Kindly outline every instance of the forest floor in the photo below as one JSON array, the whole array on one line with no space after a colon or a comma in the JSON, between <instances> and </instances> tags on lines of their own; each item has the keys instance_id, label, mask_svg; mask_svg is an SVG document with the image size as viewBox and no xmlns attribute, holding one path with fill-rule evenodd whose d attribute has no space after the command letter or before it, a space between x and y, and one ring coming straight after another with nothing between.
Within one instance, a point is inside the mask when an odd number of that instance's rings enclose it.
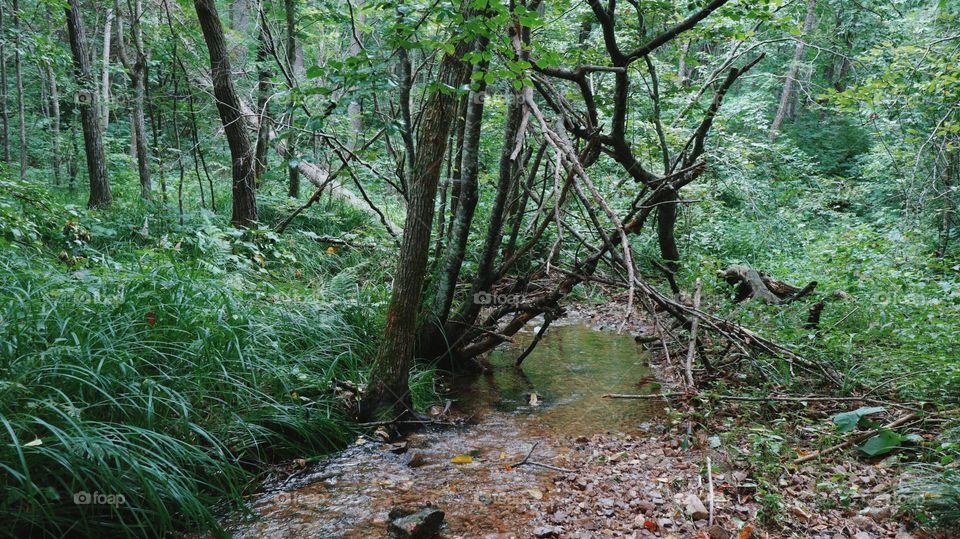
<instances>
[{"instance_id":1,"label":"forest floor","mask_svg":"<svg viewBox=\"0 0 960 539\"><path fill-rule=\"evenodd\" d=\"M719 539L730 537L896 538L923 537L923 533L909 532L910 519L898 513L897 492L902 478L898 458L859 460L849 448L825 458L798 465L776 457L780 454L806 454L796 446L809 442L820 433L815 422L831 415L835 403L810 403L773 416L766 426L754 406L724 402L709 410L696 410L688 401L671 411L672 421L652 425L642 434L602 433L577 439L576 451L558 465L577 471L554 477L550 494L533 523L533 534L539 537L683 537ZM568 310L570 315L596 327L615 327L623 320L624 303L615 301L596 305L579 305ZM681 392L678 368L653 346L651 357L653 371L662 385L662 393ZM643 319L630 324L633 334L650 333ZM707 474L708 458L712 472Z\"/></svg>"}]
</instances>

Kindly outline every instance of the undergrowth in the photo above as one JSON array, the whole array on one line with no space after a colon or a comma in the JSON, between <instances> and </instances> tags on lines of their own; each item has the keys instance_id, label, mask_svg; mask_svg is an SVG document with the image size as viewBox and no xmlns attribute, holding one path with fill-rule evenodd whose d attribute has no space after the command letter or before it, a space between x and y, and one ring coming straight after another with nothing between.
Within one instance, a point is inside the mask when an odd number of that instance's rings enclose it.
<instances>
[{"instance_id":1,"label":"undergrowth","mask_svg":"<svg viewBox=\"0 0 960 539\"><path fill-rule=\"evenodd\" d=\"M320 205L321 218L305 217L297 230L279 236L265 228L241 234L213 212L197 209L187 212L183 226L169 206L138 202L99 213L79 208L70 197L11 180L3 180L0 202L0 332L0 518L6 525L0 534L15 536L111 535L162 536L178 529L219 533L218 517L241 502L262 467L280 459L319 455L340 447L356 435L349 402L337 389L364 385L379 333L387 291L374 252L328 244L317 240L338 230L362 230L364 218L337 205ZM432 397L432 371L420 371L413 376L415 402L424 404Z\"/></svg>"}]
</instances>

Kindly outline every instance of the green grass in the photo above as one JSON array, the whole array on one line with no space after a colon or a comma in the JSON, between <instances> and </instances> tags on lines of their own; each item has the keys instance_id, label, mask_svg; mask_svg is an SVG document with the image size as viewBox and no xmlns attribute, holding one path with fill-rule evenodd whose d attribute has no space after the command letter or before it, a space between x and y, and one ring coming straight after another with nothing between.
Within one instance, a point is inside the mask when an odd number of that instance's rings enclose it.
<instances>
[{"instance_id":1,"label":"green grass","mask_svg":"<svg viewBox=\"0 0 960 539\"><path fill-rule=\"evenodd\" d=\"M0 211L11 218L0 224L0 431L0 518L6 525L0 535L27 536L97 535L160 536L179 530L218 532L218 520L256 486L256 477L266 464L288 458L316 456L338 449L357 433L347 404L334 396L337 381L364 385L379 333L387 292L376 252L345 248L332 250L314 238L361 225L363 218L350 210L325 203L299 222L302 229L278 237L267 229L241 234L229 227L221 216L191 207L181 227L175 210L158 205L128 202L121 187L116 208L92 213L38 188L6 180ZM420 370L413 376L415 401L422 404L433 398L433 371ZM112 497L113 504L75 503L85 493ZM265 216L284 213L283 201L268 200Z\"/></svg>"}]
</instances>

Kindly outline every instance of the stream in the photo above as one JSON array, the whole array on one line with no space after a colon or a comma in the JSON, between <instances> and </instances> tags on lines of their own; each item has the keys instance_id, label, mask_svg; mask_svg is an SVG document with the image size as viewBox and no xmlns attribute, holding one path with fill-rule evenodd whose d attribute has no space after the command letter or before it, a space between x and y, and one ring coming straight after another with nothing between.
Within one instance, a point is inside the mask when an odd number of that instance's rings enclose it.
<instances>
[{"instance_id":1,"label":"stream","mask_svg":"<svg viewBox=\"0 0 960 539\"><path fill-rule=\"evenodd\" d=\"M601 397L607 393L650 393L657 387L642 347L628 334L620 335L575 324L551 326L534 352L526 358L520 370L513 363L533 337L532 327L516 336L514 343L493 351L489 359L495 368L488 374L449 380L455 416L468 418L463 427L430 427L408 436L402 452L377 441L362 441L299 473L270 486L249 503L256 520L230 529L237 537L387 537L388 512L395 507L416 507L430 503L447 513L442 537L515 537L528 535L527 523L549 497L556 471L534 465L510 466L522 460L537 442L530 460L561 467L576 449L578 437L604 432L638 432L661 413L662 405L642 400L613 402Z\"/></svg>"}]
</instances>

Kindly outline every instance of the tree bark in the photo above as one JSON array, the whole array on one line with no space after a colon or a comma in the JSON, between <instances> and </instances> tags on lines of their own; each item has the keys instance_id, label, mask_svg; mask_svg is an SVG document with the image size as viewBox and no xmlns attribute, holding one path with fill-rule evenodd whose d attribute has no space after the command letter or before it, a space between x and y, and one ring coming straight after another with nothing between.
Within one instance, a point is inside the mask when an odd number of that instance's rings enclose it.
<instances>
[{"instance_id":1,"label":"tree bark","mask_svg":"<svg viewBox=\"0 0 960 539\"><path fill-rule=\"evenodd\" d=\"M796 81L796 77L798 72L805 48L804 40L812 29L815 21L815 16L816 0L807 0L806 7L806 14L802 34L796 45L792 62L787 73L784 85L775 117L770 127L769 138L771 142L775 141L782 124L786 117L791 101L793 91Z\"/></svg>"},{"instance_id":2,"label":"tree bark","mask_svg":"<svg viewBox=\"0 0 960 539\"><path fill-rule=\"evenodd\" d=\"M79 109L83 134L90 189L88 206L92 208L109 206L112 202L112 195L107 174L105 154L102 139L101 127L94 88L95 84L91 72L91 61L86 49L86 38L79 6L79 0L69 0L65 9L72 56L80 90Z\"/></svg>"},{"instance_id":3,"label":"tree bark","mask_svg":"<svg viewBox=\"0 0 960 539\"><path fill-rule=\"evenodd\" d=\"M359 28L358 30L356 23L365 23L365 15L359 11L363 6L363 0L357 0L357 4L356 9L350 6L350 16L354 17L355 10L357 13L355 20L351 20L351 36L349 50L350 57L359 55L362 50L362 43ZM362 128L362 114L360 102L355 99L350 102L348 106L348 113L353 134L353 148L358 147L361 142ZM351 3L354 0L346 0Z\"/></svg>"},{"instance_id":4,"label":"tree bark","mask_svg":"<svg viewBox=\"0 0 960 539\"><path fill-rule=\"evenodd\" d=\"M116 13L114 9L107 9L102 45L102 55L100 104L101 128L104 133L108 132L110 111L109 107L110 97L110 69L111 47L112 27Z\"/></svg>"},{"instance_id":5,"label":"tree bark","mask_svg":"<svg viewBox=\"0 0 960 539\"><path fill-rule=\"evenodd\" d=\"M268 109L268 103L272 73L269 67L268 56L268 33L266 27L267 21L261 5L259 15L260 21L259 40L256 58L258 74L257 91L258 98L257 103L257 112L259 116L259 127L257 131L257 139L255 149L255 161L254 170L255 180L258 186L266 168L271 128L271 119Z\"/></svg>"},{"instance_id":6,"label":"tree bark","mask_svg":"<svg viewBox=\"0 0 960 539\"><path fill-rule=\"evenodd\" d=\"M253 166L254 158L241 113L240 103L231 78L231 70L228 52L220 19L216 9L215 0L193 0L207 47L211 65L211 72L215 99L227 139L232 161L233 195L232 216L231 220L234 225L240 227L248 227L257 222L256 190Z\"/></svg>"},{"instance_id":7,"label":"tree bark","mask_svg":"<svg viewBox=\"0 0 960 539\"><path fill-rule=\"evenodd\" d=\"M60 145L61 115L58 86L55 72L51 63L47 63L46 69L50 87L50 96L52 123L52 148L54 185L59 187L61 180L61 152Z\"/></svg>"},{"instance_id":8,"label":"tree bark","mask_svg":"<svg viewBox=\"0 0 960 539\"><path fill-rule=\"evenodd\" d=\"M470 92L464 123L464 134L461 167L461 183L457 213L450 231L450 239L447 244L443 269L438 284L434 313L439 324L445 323L453 301L457 281L459 277L478 199L479 146L484 107L486 84L483 78L479 78L475 91ZM485 74L489 63L482 59L474 68L474 73ZM486 47L488 39L480 37L475 51L482 52Z\"/></svg>"},{"instance_id":9,"label":"tree bark","mask_svg":"<svg viewBox=\"0 0 960 539\"><path fill-rule=\"evenodd\" d=\"M123 41L122 20L118 25L120 29L118 33L118 54L128 74L134 94L133 107L131 113L131 143L137 164L142 199L147 200L152 200L152 181L149 164L149 157L146 133L145 114L147 66L148 61L143 36L141 21L143 14L142 0L135 0L132 5L133 11L130 15L131 23L131 30L135 51L135 57L132 64L127 56ZM118 0L116 4L118 17L120 15L120 5ZM174 54L176 57L176 43L174 43Z\"/></svg>"},{"instance_id":10,"label":"tree bark","mask_svg":"<svg viewBox=\"0 0 960 539\"><path fill-rule=\"evenodd\" d=\"M22 72L22 57L20 51L21 46L19 37L20 31L20 27L19 4L18 0L13 0L12 6L13 24L15 33L14 44L15 78L17 93L19 148L19 176L21 181L26 181L27 163L26 130L25 107L25 99Z\"/></svg>"},{"instance_id":11,"label":"tree bark","mask_svg":"<svg viewBox=\"0 0 960 539\"><path fill-rule=\"evenodd\" d=\"M2 122L3 151L2 156L4 162L10 162L9 124L9 117L7 87L7 78L5 48L4 39L0 39L0 122ZM0 29L4 28L4 9L3 2L0 2Z\"/></svg>"},{"instance_id":12,"label":"tree bark","mask_svg":"<svg viewBox=\"0 0 960 539\"><path fill-rule=\"evenodd\" d=\"M446 92L434 91L425 106L418 142L414 171L409 188L409 200L398 264L383 337L367 390L361 402L360 415L365 418L388 417L410 413L412 409L408 380L414 352L417 328L417 317L425 275L434 215L435 200L450 125L456 109L456 97ZM466 81L469 71L468 67L461 59L470 45L460 41L453 54L445 54L441 62L438 77L438 87L460 88Z\"/></svg>"},{"instance_id":13,"label":"tree bark","mask_svg":"<svg viewBox=\"0 0 960 539\"><path fill-rule=\"evenodd\" d=\"M291 75L295 80L298 75L295 66L297 62L296 19L296 7L295 0L285 0L285 10L287 31L286 50L286 59L291 71ZM292 166L287 166L288 174L288 196L295 198L299 197L300 185L300 172L298 167ZM288 128L292 130L294 125L295 109L294 103L291 99L288 121ZM288 149L290 155L296 155L296 146L295 133L291 133Z\"/></svg>"}]
</instances>

